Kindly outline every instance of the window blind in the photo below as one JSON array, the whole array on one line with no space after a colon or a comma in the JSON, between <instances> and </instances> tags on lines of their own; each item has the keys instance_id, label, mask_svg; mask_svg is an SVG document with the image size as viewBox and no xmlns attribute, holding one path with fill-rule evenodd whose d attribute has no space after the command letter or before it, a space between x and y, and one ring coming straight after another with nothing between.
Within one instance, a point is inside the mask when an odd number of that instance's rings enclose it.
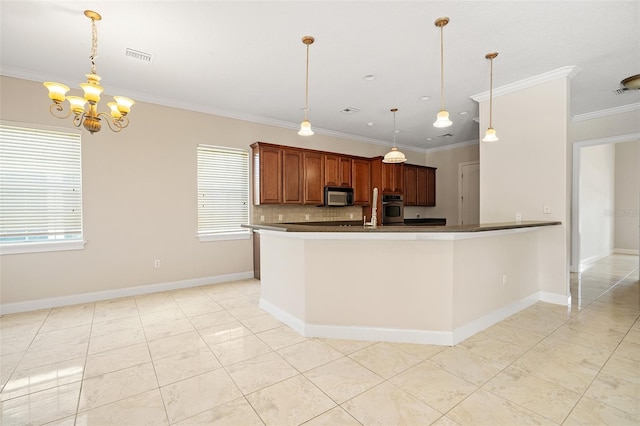
<instances>
[{"instance_id":1,"label":"window blind","mask_svg":"<svg viewBox=\"0 0 640 426\"><path fill-rule=\"evenodd\" d=\"M81 141L80 134L19 127L0 124L0 244L32 242L41 242L53 240L82 240Z\"/></svg>"},{"instance_id":2,"label":"window blind","mask_svg":"<svg viewBox=\"0 0 640 426\"><path fill-rule=\"evenodd\" d=\"M240 224L248 224L249 208L249 155L246 151L237 149L206 145L198 145L197 149L198 231L198 235L243 231Z\"/></svg>"}]
</instances>

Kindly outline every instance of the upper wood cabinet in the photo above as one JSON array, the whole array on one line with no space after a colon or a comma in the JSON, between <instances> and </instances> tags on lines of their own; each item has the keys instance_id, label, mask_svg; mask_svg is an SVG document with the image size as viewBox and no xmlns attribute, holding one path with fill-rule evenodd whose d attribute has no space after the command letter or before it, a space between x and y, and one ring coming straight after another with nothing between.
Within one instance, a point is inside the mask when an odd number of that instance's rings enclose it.
<instances>
[{"instance_id":1,"label":"upper wood cabinet","mask_svg":"<svg viewBox=\"0 0 640 426\"><path fill-rule=\"evenodd\" d=\"M305 151L303 153L303 168L304 172L303 177L303 204L309 204L318 205L323 204L324 190L324 170L323 163L326 157L321 153Z\"/></svg>"},{"instance_id":2,"label":"upper wood cabinet","mask_svg":"<svg viewBox=\"0 0 640 426\"><path fill-rule=\"evenodd\" d=\"M351 157L335 154L324 154L324 186L345 187L352 187L352 161Z\"/></svg>"},{"instance_id":3,"label":"upper wood cabinet","mask_svg":"<svg viewBox=\"0 0 640 426\"><path fill-rule=\"evenodd\" d=\"M404 178L403 174L404 168L404 164L382 163L382 193L396 193L403 194L403 186Z\"/></svg>"},{"instance_id":4,"label":"upper wood cabinet","mask_svg":"<svg viewBox=\"0 0 640 426\"><path fill-rule=\"evenodd\" d=\"M355 158L352 161L352 180L354 192L354 205L363 205L365 206L370 205L371 201L372 188L371 187L371 163L369 159Z\"/></svg>"},{"instance_id":5,"label":"upper wood cabinet","mask_svg":"<svg viewBox=\"0 0 640 426\"><path fill-rule=\"evenodd\" d=\"M282 164L281 149L275 146L252 144L254 180L254 205L267 204L278 204L282 203Z\"/></svg>"},{"instance_id":6,"label":"upper wood cabinet","mask_svg":"<svg viewBox=\"0 0 640 426\"><path fill-rule=\"evenodd\" d=\"M435 168L413 165L405 165L404 170L404 202L405 206L435 206Z\"/></svg>"},{"instance_id":7,"label":"upper wood cabinet","mask_svg":"<svg viewBox=\"0 0 640 426\"><path fill-rule=\"evenodd\" d=\"M404 206L414 206L418 205L417 170L418 170L417 166L413 165L405 165L404 170ZM426 192L425 197L426 199Z\"/></svg>"},{"instance_id":8,"label":"upper wood cabinet","mask_svg":"<svg viewBox=\"0 0 640 426\"><path fill-rule=\"evenodd\" d=\"M283 185L282 194L282 202L285 204L302 204L303 200L303 153L301 150L285 148L287 149L282 149L282 181Z\"/></svg>"}]
</instances>

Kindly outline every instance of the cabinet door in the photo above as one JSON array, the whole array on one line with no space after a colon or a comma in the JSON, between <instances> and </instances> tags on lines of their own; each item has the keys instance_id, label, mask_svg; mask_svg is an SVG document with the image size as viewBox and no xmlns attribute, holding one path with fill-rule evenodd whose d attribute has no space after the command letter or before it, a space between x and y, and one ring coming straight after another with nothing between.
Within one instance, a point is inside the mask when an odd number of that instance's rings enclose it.
<instances>
[{"instance_id":1,"label":"cabinet door","mask_svg":"<svg viewBox=\"0 0 640 426\"><path fill-rule=\"evenodd\" d=\"M339 186L346 187L352 187L352 159L348 157L340 157L339 160L340 177L339 182Z\"/></svg>"},{"instance_id":2,"label":"cabinet door","mask_svg":"<svg viewBox=\"0 0 640 426\"><path fill-rule=\"evenodd\" d=\"M282 201L282 186L281 175L282 169L281 156L281 152L278 147L261 146L253 148L254 158L254 205L267 204L280 204Z\"/></svg>"},{"instance_id":3,"label":"cabinet door","mask_svg":"<svg viewBox=\"0 0 640 426\"><path fill-rule=\"evenodd\" d=\"M425 167L417 167L416 179L417 183L417 191L416 189L417 197L417 201L416 205L421 206L428 206L428 169Z\"/></svg>"},{"instance_id":4,"label":"cabinet door","mask_svg":"<svg viewBox=\"0 0 640 426\"><path fill-rule=\"evenodd\" d=\"M419 196L418 198L417 176L418 167L411 165L406 165L404 168L404 174L405 178L404 183L404 202L405 206L412 206L419 205L418 202ZM426 186L425 188L425 203L426 201Z\"/></svg>"},{"instance_id":5,"label":"cabinet door","mask_svg":"<svg viewBox=\"0 0 640 426\"><path fill-rule=\"evenodd\" d=\"M391 192L396 193L403 193L403 182L404 178L403 174L404 168L403 164L382 163L382 191L387 193Z\"/></svg>"},{"instance_id":6,"label":"cabinet door","mask_svg":"<svg viewBox=\"0 0 640 426\"><path fill-rule=\"evenodd\" d=\"M323 204L324 188L323 163L324 155L320 153L310 152L303 152L303 168L304 196L303 203L317 205Z\"/></svg>"},{"instance_id":7,"label":"cabinet door","mask_svg":"<svg viewBox=\"0 0 640 426\"><path fill-rule=\"evenodd\" d=\"M359 205L369 205L371 202L371 184L370 165L370 161L365 159L352 159L352 180L354 191L354 204Z\"/></svg>"},{"instance_id":8,"label":"cabinet door","mask_svg":"<svg viewBox=\"0 0 640 426\"><path fill-rule=\"evenodd\" d=\"M326 154L324 157L324 186L340 186L340 155Z\"/></svg>"},{"instance_id":9,"label":"cabinet door","mask_svg":"<svg viewBox=\"0 0 640 426\"><path fill-rule=\"evenodd\" d=\"M302 197L303 193L302 189L303 177L302 156L302 152L298 150L284 149L282 151L282 188L282 202L285 204L302 204Z\"/></svg>"},{"instance_id":10,"label":"cabinet door","mask_svg":"<svg viewBox=\"0 0 640 426\"><path fill-rule=\"evenodd\" d=\"M427 206L436 206L436 168L427 168Z\"/></svg>"}]
</instances>

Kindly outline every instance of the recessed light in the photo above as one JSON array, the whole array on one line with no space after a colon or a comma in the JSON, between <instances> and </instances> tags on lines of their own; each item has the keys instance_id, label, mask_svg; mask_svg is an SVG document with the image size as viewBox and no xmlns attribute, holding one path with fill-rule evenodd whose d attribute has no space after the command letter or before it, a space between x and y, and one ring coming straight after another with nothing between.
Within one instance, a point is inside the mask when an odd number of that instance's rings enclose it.
<instances>
[{"instance_id":1,"label":"recessed light","mask_svg":"<svg viewBox=\"0 0 640 426\"><path fill-rule=\"evenodd\" d=\"M457 115L467 115L468 113L468 111L462 111L457 113L459 114Z\"/></svg>"},{"instance_id":2,"label":"recessed light","mask_svg":"<svg viewBox=\"0 0 640 426\"><path fill-rule=\"evenodd\" d=\"M373 127L375 123L373 122L368 122L365 124L369 127Z\"/></svg>"},{"instance_id":3,"label":"recessed light","mask_svg":"<svg viewBox=\"0 0 640 426\"><path fill-rule=\"evenodd\" d=\"M420 100L425 101L430 100L431 97L429 96L422 96L421 95Z\"/></svg>"},{"instance_id":4,"label":"recessed light","mask_svg":"<svg viewBox=\"0 0 640 426\"><path fill-rule=\"evenodd\" d=\"M429 137L425 139L428 141L430 141L434 139L430 137Z\"/></svg>"},{"instance_id":5,"label":"recessed light","mask_svg":"<svg viewBox=\"0 0 640 426\"><path fill-rule=\"evenodd\" d=\"M368 81L372 81L376 79L376 76L371 74L369 75L364 76L364 80Z\"/></svg>"}]
</instances>

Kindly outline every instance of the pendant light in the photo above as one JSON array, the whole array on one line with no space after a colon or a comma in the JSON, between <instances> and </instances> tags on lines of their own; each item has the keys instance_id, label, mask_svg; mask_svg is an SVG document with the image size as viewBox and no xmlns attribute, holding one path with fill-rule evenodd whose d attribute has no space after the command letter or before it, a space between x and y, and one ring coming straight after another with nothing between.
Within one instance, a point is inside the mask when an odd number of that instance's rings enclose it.
<instances>
[{"instance_id":1,"label":"pendant light","mask_svg":"<svg viewBox=\"0 0 640 426\"><path fill-rule=\"evenodd\" d=\"M485 58L490 60L490 115L489 126L486 131L485 136L482 140L484 142L495 142L499 140L497 136L496 137L496 132L492 125L492 104L493 70L493 60L498 56L498 52L486 53Z\"/></svg>"},{"instance_id":2,"label":"pendant light","mask_svg":"<svg viewBox=\"0 0 640 426\"><path fill-rule=\"evenodd\" d=\"M442 17L435 20L435 25L440 28L440 45L441 55L440 59L441 65L441 106L440 110L437 115L437 120L433 124L433 126L439 128L448 127L453 124L449 118L449 114L446 110L444 104L444 62L443 31L443 27L449 23L449 17Z\"/></svg>"},{"instance_id":3,"label":"pendant light","mask_svg":"<svg viewBox=\"0 0 640 426\"><path fill-rule=\"evenodd\" d=\"M384 163L403 163L407 161L407 160L404 154L397 149L396 144L396 116L397 108L394 108L389 111L393 112L393 146L390 152L385 155L382 161Z\"/></svg>"},{"instance_id":4,"label":"pendant light","mask_svg":"<svg viewBox=\"0 0 640 426\"><path fill-rule=\"evenodd\" d=\"M301 124L298 134L304 136L309 136L315 134L311 129L310 123L308 119L308 97L309 63L309 46L314 42L314 38L311 36L303 36L302 41L306 46L306 79L305 100L304 119Z\"/></svg>"}]
</instances>

